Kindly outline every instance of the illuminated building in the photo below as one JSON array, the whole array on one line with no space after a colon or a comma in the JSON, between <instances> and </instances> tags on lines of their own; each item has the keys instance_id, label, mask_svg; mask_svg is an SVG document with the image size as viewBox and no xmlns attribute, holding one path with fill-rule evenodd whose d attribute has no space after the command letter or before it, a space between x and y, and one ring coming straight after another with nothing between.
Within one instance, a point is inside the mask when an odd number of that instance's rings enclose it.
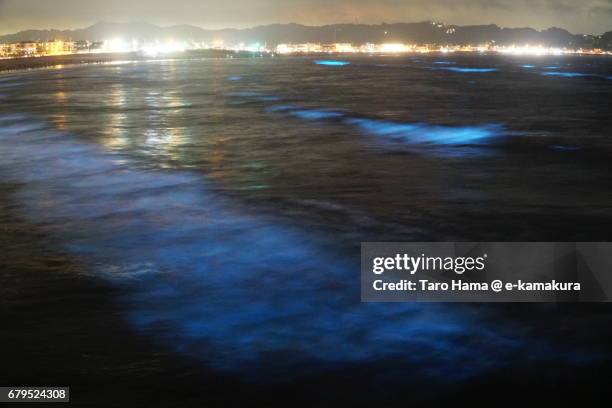
<instances>
[{"instance_id":1,"label":"illuminated building","mask_svg":"<svg viewBox=\"0 0 612 408\"><path fill-rule=\"evenodd\" d=\"M56 41L40 42L23 42L7 44L0 44L0 57L5 58L34 57L61 55L67 55L75 53L76 49L74 42L57 40Z\"/></svg>"}]
</instances>

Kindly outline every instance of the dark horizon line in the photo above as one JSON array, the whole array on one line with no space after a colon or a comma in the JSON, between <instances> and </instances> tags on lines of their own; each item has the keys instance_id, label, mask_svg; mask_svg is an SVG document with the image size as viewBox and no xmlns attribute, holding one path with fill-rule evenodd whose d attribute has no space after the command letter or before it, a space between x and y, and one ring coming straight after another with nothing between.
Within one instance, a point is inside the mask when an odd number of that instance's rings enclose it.
<instances>
[{"instance_id":1,"label":"dark horizon line","mask_svg":"<svg viewBox=\"0 0 612 408\"><path fill-rule=\"evenodd\" d=\"M441 21L427 20L410 22L402 21L390 23L386 22L374 23L339 23L316 25L305 24L292 22L284 23L276 23L262 24L241 28L228 27L216 29L211 29L192 24L182 23L167 25L163 25L152 23L145 21L134 20L125 22L107 21L99 21L90 25L78 28L67 29L49 28L30 28L10 33L0 34L0 37L7 36L16 35L30 31L48 31L69 32L88 29L98 25L109 24L119 25L142 24L152 26L163 29L178 27L193 27L204 31L211 32L230 31L228 30L239 31L250 30L264 27L275 26L287 26L292 25L310 28L320 28L336 26L370 26L399 25L404 24L408 25L415 24L441 24L446 27L480 27L495 26L501 29L529 29L541 32L553 29L558 29L566 31L573 35L581 35L600 36L606 33L598 34L574 33L562 27L556 26L551 26L547 28L539 29L527 26L517 27L501 26L495 23L481 24L468 24L464 25L456 24L447 24Z\"/></svg>"}]
</instances>

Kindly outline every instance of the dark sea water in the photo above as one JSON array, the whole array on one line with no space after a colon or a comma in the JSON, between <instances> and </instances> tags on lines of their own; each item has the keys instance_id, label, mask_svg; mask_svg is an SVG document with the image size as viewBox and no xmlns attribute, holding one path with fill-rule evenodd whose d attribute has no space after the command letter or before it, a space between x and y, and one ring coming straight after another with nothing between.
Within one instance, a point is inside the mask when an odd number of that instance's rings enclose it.
<instances>
[{"instance_id":1,"label":"dark sea water","mask_svg":"<svg viewBox=\"0 0 612 408\"><path fill-rule=\"evenodd\" d=\"M314 58L144 61L38 70L0 75L0 214L5 226L1 236L4 315L12 334L5 340L11 376L39 384L42 377L76 384L78 375L94 375L99 382L138 377L151 386L167 381L193 385L188 392L225 377L235 382L210 397L218 402L230 401L241 387L281 387L285 390L321 389L319 382L333 384L323 399L341 398L350 381L371 386L408 379L429 385L414 392L417 399L450 398L438 389L461 391L469 384L510 382L524 386L593 381L593 372L610 364L612 310L605 305L360 304L359 251L361 241L610 241L612 234L612 133L612 59L579 57L516 58L440 56L343 58L342 65ZM20 333L27 333L38 341L20 342ZM60 370L62 356L73 358ZM33 364L27 371L19 361Z\"/></svg>"}]
</instances>

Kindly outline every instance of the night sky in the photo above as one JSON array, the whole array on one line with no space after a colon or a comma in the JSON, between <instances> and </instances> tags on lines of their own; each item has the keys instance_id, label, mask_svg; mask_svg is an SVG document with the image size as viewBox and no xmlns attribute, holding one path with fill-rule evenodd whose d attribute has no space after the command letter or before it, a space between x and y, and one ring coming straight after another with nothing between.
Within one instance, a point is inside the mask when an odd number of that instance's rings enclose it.
<instances>
[{"instance_id":1,"label":"night sky","mask_svg":"<svg viewBox=\"0 0 612 408\"><path fill-rule=\"evenodd\" d=\"M449 24L484 24L493 23L503 26L545 28L556 26L565 28L575 33L587 33L598 34L612 30L612 0L351 0L128 0L0 0L0 35L30 28L81 28L100 21L124 22L133 21L144 21L161 25L192 24L205 28L246 27L264 24L293 22L314 25L344 22L358 23L409 22L428 20L440 21Z\"/></svg>"}]
</instances>

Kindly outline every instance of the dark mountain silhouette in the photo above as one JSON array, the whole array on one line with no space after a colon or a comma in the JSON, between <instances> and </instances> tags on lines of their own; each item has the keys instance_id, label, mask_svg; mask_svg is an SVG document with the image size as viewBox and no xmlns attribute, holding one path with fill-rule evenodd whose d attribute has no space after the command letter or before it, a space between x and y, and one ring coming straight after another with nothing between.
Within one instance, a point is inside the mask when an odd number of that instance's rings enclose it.
<instances>
[{"instance_id":1,"label":"dark mountain silhouette","mask_svg":"<svg viewBox=\"0 0 612 408\"><path fill-rule=\"evenodd\" d=\"M120 37L124 39L145 41L175 39L211 42L219 39L229 44L257 42L274 46L280 43L292 43L315 42L322 43L345 42L354 44L392 42L447 45L474 44L493 42L503 45L516 44L542 44L548 46L573 47L604 47L612 50L612 31L600 36L573 34L561 28L551 28L540 31L530 28L501 28L496 25L482 25L468 26L446 25L430 22L385 24L374 25L354 24L339 24L323 26L307 26L296 24L275 24L245 29L206 30L195 26L181 25L162 27L142 22L130 23L112 23L102 22L84 29L70 30L29 30L9 35L0 36L0 42L14 42L57 39L78 41L83 40L98 41Z\"/></svg>"}]
</instances>

